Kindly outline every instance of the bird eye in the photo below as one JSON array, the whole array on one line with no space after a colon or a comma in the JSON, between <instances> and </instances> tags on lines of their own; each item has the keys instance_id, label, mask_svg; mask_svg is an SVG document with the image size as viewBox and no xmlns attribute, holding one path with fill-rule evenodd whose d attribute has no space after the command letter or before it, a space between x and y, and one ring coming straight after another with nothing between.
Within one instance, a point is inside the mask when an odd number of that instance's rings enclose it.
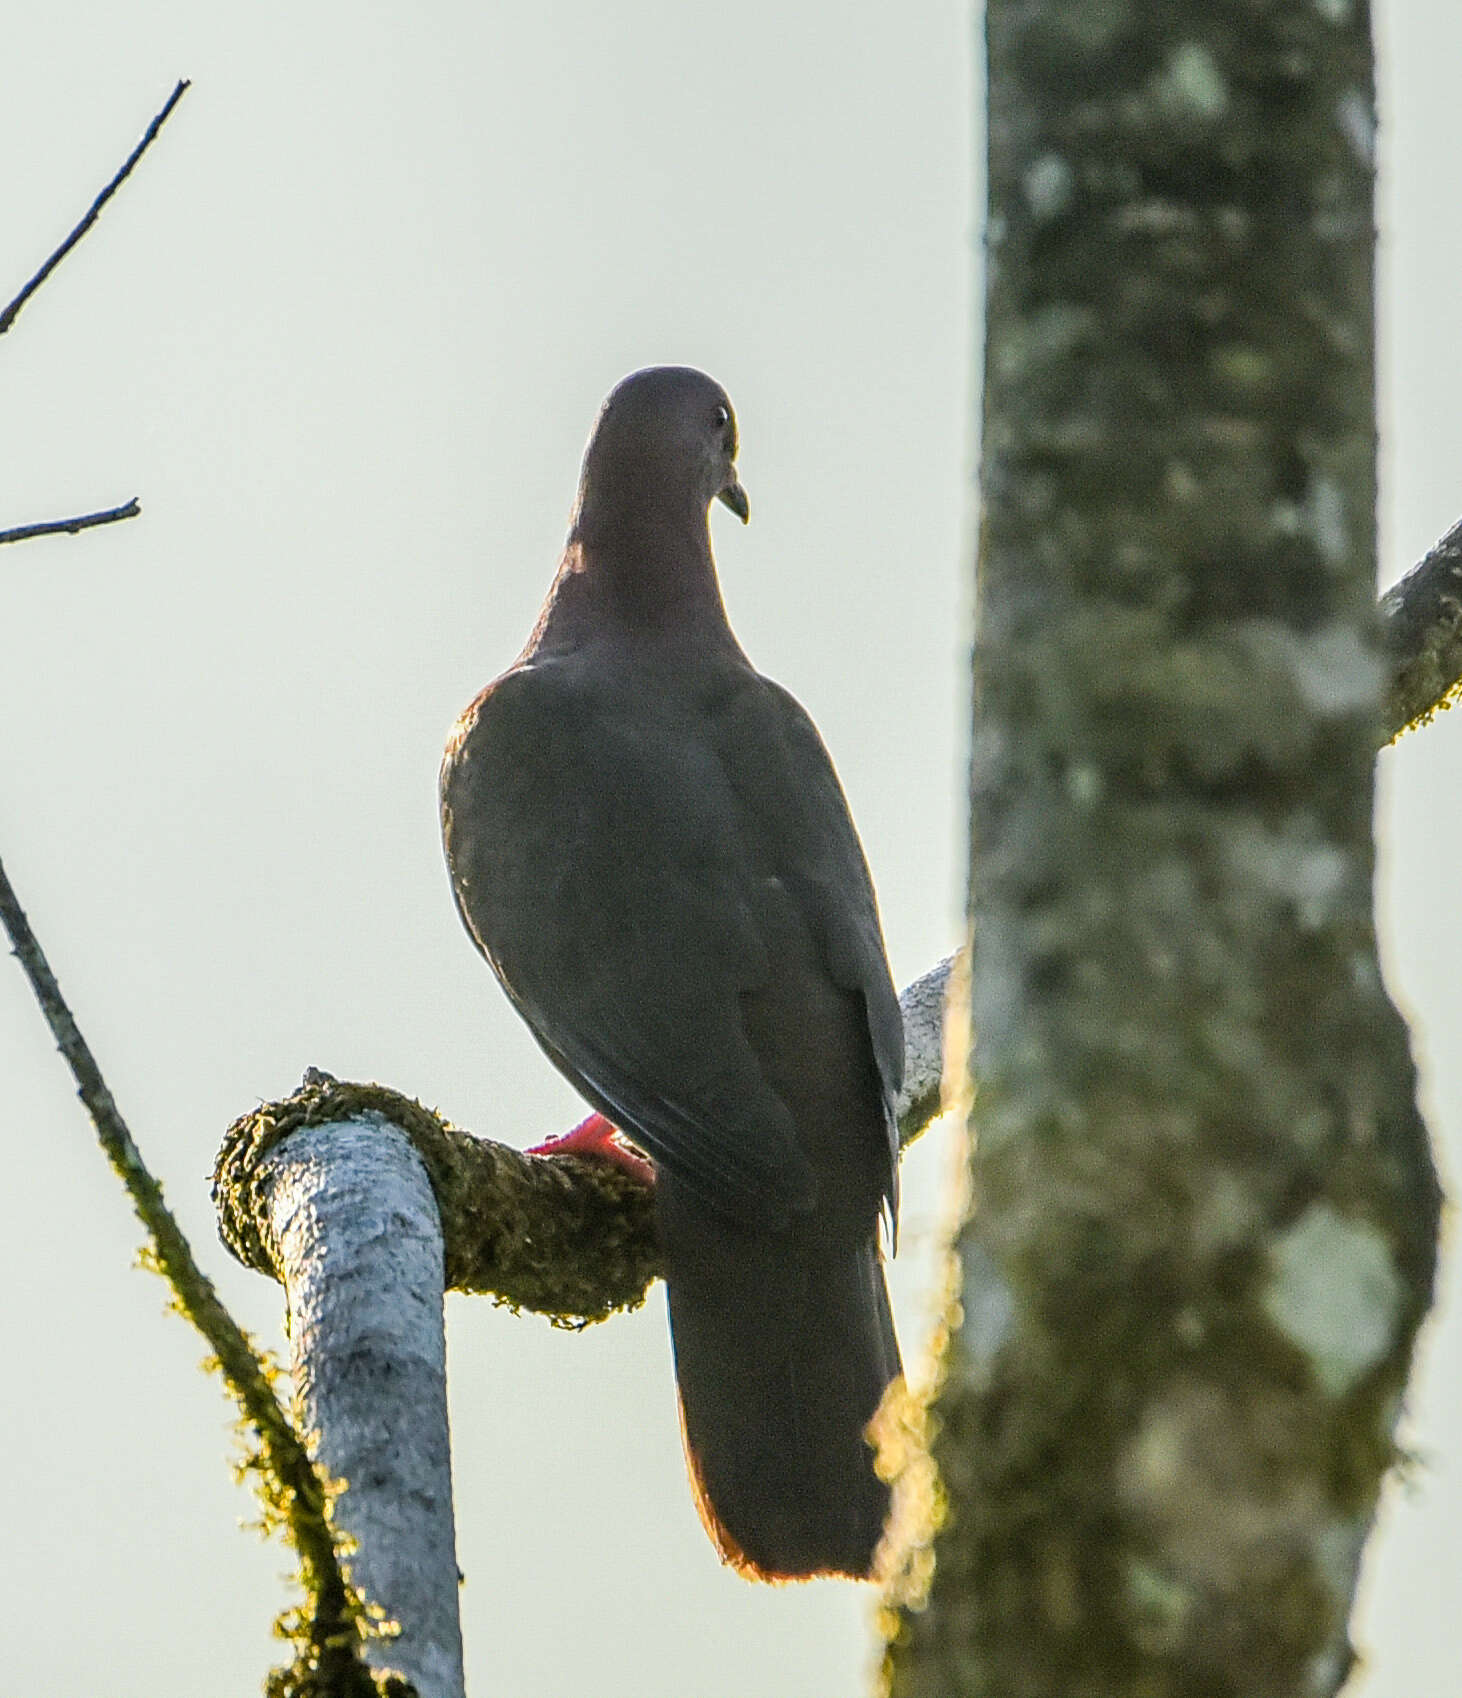
<instances>
[{"instance_id":1,"label":"bird eye","mask_svg":"<svg viewBox=\"0 0 1462 1698\"><path fill-rule=\"evenodd\" d=\"M717 427L723 427L729 422L730 416L729 409L724 405L718 404L714 411L714 422Z\"/></svg>"}]
</instances>

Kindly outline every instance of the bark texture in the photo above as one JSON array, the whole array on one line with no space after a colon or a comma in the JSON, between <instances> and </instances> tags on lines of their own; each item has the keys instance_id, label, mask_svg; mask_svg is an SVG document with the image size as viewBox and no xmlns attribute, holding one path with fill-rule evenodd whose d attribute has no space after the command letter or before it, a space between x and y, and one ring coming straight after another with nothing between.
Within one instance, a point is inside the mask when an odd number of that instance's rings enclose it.
<instances>
[{"instance_id":1,"label":"bark texture","mask_svg":"<svg viewBox=\"0 0 1462 1698\"><path fill-rule=\"evenodd\" d=\"M376 1114L410 1139L426 1167L440 1214L445 1250L445 1288L490 1294L511 1307L531 1309L565 1326L579 1326L640 1303L659 1266L651 1199L645 1188L615 1167L574 1157L545 1159L463 1132L411 1098L379 1085L343 1082L311 1069L300 1089L284 1101L262 1105L230 1126L216 1159L213 1189L222 1240L241 1262L277 1279L283 1278L269 1224L268 1155L302 1127Z\"/></svg>"},{"instance_id":2,"label":"bark texture","mask_svg":"<svg viewBox=\"0 0 1462 1698\"><path fill-rule=\"evenodd\" d=\"M978 1143L930 1432L940 1476L925 1536L888 1599L885 1685L902 1698L1278 1698L1335 1692L1351 1664L1346 1627L1361 1550L1387 1466L1415 1331L1430 1299L1439 1199L1402 1024L1382 988L1373 939L1371 805L1383 672L1374 597L1372 82L1368 11L1352 0L989 0L989 268L974 752L971 995Z\"/></svg>"},{"instance_id":3,"label":"bark texture","mask_svg":"<svg viewBox=\"0 0 1462 1698\"><path fill-rule=\"evenodd\" d=\"M373 1668L403 1673L421 1698L462 1698L464 1687L446 1394L442 1240L439 1216L425 1167L409 1140L376 1113L300 1129L271 1153L259 1174L266 1229L288 1298L292 1367L300 1426L329 1476L349 1488L335 1500L333 1520L357 1546L348 1561L352 1582L395 1628L365 1642L364 1657Z\"/></svg>"}]
</instances>

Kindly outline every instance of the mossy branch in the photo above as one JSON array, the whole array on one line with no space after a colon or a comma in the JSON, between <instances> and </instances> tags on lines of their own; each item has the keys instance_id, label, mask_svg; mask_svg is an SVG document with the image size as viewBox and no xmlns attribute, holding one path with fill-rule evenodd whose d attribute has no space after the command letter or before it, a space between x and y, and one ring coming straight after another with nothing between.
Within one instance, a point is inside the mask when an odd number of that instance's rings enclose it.
<instances>
[{"instance_id":1,"label":"mossy branch","mask_svg":"<svg viewBox=\"0 0 1462 1698\"><path fill-rule=\"evenodd\" d=\"M222 1240L243 1264L279 1279L268 1227L264 1164L269 1153L300 1127L357 1119L373 1110L409 1136L424 1161L441 1214L448 1289L490 1294L509 1307L538 1311L564 1326L580 1326L638 1306L659 1269L650 1192L619 1169L573 1157L544 1159L463 1132L418 1102L382 1085L343 1082L312 1072L298 1090L282 1102L267 1103L236 1121L226 1132L214 1169L213 1192Z\"/></svg>"},{"instance_id":2,"label":"mossy branch","mask_svg":"<svg viewBox=\"0 0 1462 1698\"><path fill-rule=\"evenodd\" d=\"M312 1070L299 1090L281 1102L263 1104L227 1129L215 1166L213 1186L222 1239L243 1264L279 1278L269 1237L261 1170L265 1156L296 1128L380 1113L411 1138L426 1164L442 1218L448 1288L492 1296L504 1305L545 1315L555 1324L574 1329L640 1305L660 1268L651 1194L642 1184L609 1164L573 1157L539 1157L463 1132L418 1102L382 1085L341 1082ZM908 1056L904 1091L898 1107L902 1143L912 1142L939 1113L943 1007L952 960L944 961L909 987L901 996Z\"/></svg>"},{"instance_id":3,"label":"mossy branch","mask_svg":"<svg viewBox=\"0 0 1462 1698\"><path fill-rule=\"evenodd\" d=\"M402 1685L380 1686L358 1655L368 1626L366 1609L345 1578L329 1509L334 1489L312 1462L273 1388L271 1370L227 1311L164 1201L162 1189L147 1167L65 999L8 878L0 864L0 919L59 1049L71 1071L106 1156L125 1187L149 1240L148 1262L169 1282L177 1309L201 1332L258 1445L258 1455L245 1464L263 1501L266 1526L281 1526L298 1555L307 1608L288 1618L284 1631L296 1642L296 1665L271 1677L270 1698L373 1698L384 1691L404 1692Z\"/></svg>"},{"instance_id":4,"label":"mossy branch","mask_svg":"<svg viewBox=\"0 0 1462 1698\"><path fill-rule=\"evenodd\" d=\"M1387 741L1394 741L1403 732L1430 721L1439 710L1449 709L1462 687L1462 525L1459 521L1421 562L1381 598L1380 607L1389 666L1384 702L1384 730Z\"/></svg>"}]
</instances>

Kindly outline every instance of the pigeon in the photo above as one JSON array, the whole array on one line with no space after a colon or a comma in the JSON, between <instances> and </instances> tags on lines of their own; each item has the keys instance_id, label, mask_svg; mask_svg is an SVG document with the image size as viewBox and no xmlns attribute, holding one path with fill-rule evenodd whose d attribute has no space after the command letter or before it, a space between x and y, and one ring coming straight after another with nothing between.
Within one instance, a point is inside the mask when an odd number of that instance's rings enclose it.
<instances>
[{"instance_id":1,"label":"pigeon","mask_svg":"<svg viewBox=\"0 0 1462 1698\"><path fill-rule=\"evenodd\" d=\"M461 920L543 1050L597 1113L585 1125L619 1129L651 1163L685 1451L700 1517L723 1559L752 1579L871 1578L890 1500L866 1429L901 1362L884 1277L881 1229L897 1230L898 1141L894 1107L903 1069L903 1030L869 870L832 762L811 719L790 693L755 670L730 630L710 545L709 507L718 500L746 523L750 504L737 476L738 423L722 386L689 367L654 367L626 377L604 402L587 447L565 549L539 618L520 657L472 702L449 735L439 793L445 855Z\"/></svg>"}]
</instances>

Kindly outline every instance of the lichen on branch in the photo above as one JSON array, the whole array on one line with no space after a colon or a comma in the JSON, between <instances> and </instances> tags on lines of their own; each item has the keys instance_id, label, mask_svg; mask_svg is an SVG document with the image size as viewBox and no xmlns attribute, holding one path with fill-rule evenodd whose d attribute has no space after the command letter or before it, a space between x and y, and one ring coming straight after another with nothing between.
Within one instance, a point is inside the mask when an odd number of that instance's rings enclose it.
<instances>
[{"instance_id":1,"label":"lichen on branch","mask_svg":"<svg viewBox=\"0 0 1462 1698\"><path fill-rule=\"evenodd\" d=\"M490 1295L504 1305L545 1315L556 1325L578 1327L639 1306L660 1268L650 1190L610 1164L574 1157L538 1157L461 1130L421 1103L383 1085L341 1082L312 1069L298 1090L282 1101L264 1104L235 1121L225 1134L214 1168L213 1193L222 1240L242 1263L278 1279L277 1258L267 1236L267 1157L295 1129L379 1113L410 1137L425 1163L442 1217L448 1289ZM905 1085L897 1109L902 1144L915 1139L939 1113L944 1000L951 964L947 959L909 986L900 998L906 1033Z\"/></svg>"}]
</instances>

